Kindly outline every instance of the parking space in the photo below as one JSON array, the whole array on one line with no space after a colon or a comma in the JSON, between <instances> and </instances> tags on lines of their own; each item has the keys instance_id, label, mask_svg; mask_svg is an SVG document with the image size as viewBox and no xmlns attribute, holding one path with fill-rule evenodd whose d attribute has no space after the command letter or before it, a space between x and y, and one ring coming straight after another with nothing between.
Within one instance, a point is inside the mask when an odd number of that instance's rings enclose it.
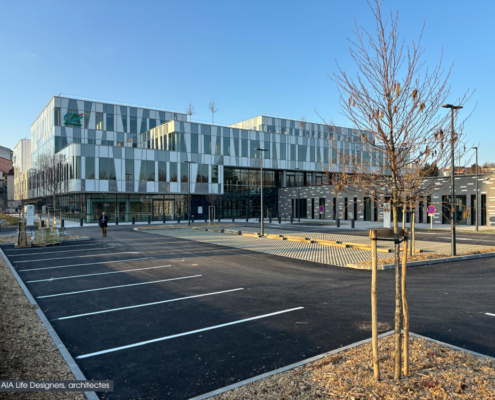
<instances>
[{"instance_id":1,"label":"parking space","mask_svg":"<svg viewBox=\"0 0 495 400\"><path fill-rule=\"evenodd\" d=\"M99 395L103 398L189 398L369 337L369 332L358 330L359 322L369 320L369 273L365 271L347 270L333 266L166 236L158 236L118 227L105 240L98 236L98 229L84 228L94 240L53 247L22 249L4 248L5 253L33 295L58 334L88 379L114 379L116 392ZM380 282L379 309L380 321L393 322L393 272L382 272ZM436 292L427 297L412 283L410 287L414 331L418 333L434 330L428 316L417 310L416 298L436 299ZM470 342L471 350L482 344L495 354L495 345L486 345L486 336L482 328ZM410 280L423 279L412 271ZM448 311L444 316L452 318Z\"/></svg>"}]
</instances>

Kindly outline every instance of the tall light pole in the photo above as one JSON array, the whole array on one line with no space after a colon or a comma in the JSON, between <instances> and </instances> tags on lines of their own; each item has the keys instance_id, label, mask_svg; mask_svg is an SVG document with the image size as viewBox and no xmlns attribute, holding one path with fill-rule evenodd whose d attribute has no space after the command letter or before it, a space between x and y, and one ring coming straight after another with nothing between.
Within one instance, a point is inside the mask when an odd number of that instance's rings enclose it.
<instances>
[{"instance_id":1,"label":"tall light pole","mask_svg":"<svg viewBox=\"0 0 495 400\"><path fill-rule=\"evenodd\" d=\"M264 236L264 227L263 208L263 160L263 152L268 150L260 148L255 148L256 151L260 151L260 158L261 164L260 162L261 170L261 236Z\"/></svg>"},{"instance_id":2,"label":"tall light pole","mask_svg":"<svg viewBox=\"0 0 495 400\"><path fill-rule=\"evenodd\" d=\"M475 149L476 153L476 193L475 200L476 202L475 207L476 227L476 231L480 230L479 229L478 218L479 218L478 213L478 147L472 147L472 149Z\"/></svg>"},{"instance_id":3,"label":"tall light pole","mask_svg":"<svg viewBox=\"0 0 495 400\"><path fill-rule=\"evenodd\" d=\"M455 149L454 126L454 110L462 109L462 106L456 106L449 104L445 104L441 107L451 109L451 254L452 256L456 255L456 243L455 222L456 218L455 211L455 170L454 166L455 158Z\"/></svg>"},{"instance_id":4,"label":"tall light pole","mask_svg":"<svg viewBox=\"0 0 495 400\"><path fill-rule=\"evenodd\" d=\"M188 165L188 224L190 227L191 223L191 205L190 182L190 164L195 163L192 161L186 161L186 162Z\"/></svg>"},{"instance_id":5,"label":"tall light pole","mask_svg":"<svg viewBox=\"0 0 495 400\"><path fill-rule=\"evenodd\" d=\"M297 205L296 209L298 218L298 223L300 223L300 195L298 178L299 168L295 168L296 172L297 171L296 175L297 193Z\"/></svg>"}]
</instances>

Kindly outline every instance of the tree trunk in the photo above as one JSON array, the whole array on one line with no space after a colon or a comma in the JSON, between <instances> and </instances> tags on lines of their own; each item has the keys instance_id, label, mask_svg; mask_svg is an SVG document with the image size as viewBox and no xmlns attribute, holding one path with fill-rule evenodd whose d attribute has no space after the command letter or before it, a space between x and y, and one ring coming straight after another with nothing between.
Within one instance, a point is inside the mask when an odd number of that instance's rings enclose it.
<instances>
[{"instance_id":1,"label":"tree trunk","mask_svg":"<svg viewBox=\"0 0 495 400\"><path fill-rule=\"evenodd\" d=\"M372 341L373 361L374 377L375 381L379 381L380 379L379 357L378 350L377 307L376 283L377 269L377 250L376 231L371 229L372 261L372 278L371 293L372 315Z\"/></svg>"},{"instance_id":2,"label":"tree trunk","mask_svg":"<svg viewBox=\"0 0 495 400\"><path fill-rule=\"evenodd\" d=\"M403 370L404 376L409 375L409 320L407 299L406 282L407 257L408 237L408 233L406 230L404 233L403 251L402 258L402 295L404 330L404 366Z\"/></svg>"},{"instance_id":3,"label":"tree trunk","mask_svg":"<svg viewBox=\"0 0 495 400\"><path fill-rule=\"evenodd\" d=\"M400 261L400 243L395 243L395 287L396 291L395 296L395 316L394 320L395 324L394 333L394 340L395 344L394 353L395 364L394 373L394 379L401 379L401 284ZM397 205L398 201L396 188L394 188L393 193L394 232L396 241L398 242L399 238L398 217L398 211Z\"/></svg>"}]
</instances>

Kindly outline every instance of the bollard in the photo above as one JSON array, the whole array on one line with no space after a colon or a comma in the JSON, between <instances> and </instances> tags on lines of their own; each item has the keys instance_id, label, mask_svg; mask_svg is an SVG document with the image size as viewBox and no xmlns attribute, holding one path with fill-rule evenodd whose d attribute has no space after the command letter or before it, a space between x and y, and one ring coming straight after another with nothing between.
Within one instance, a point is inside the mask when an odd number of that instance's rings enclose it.
<instances>
[{"instance_id":1,"label":"bollard","mask_svg":"<svg viewBox=\"0 0 495 400\"><path fill-rule=\"evenodd\" d=\"M291 215L290 218L290 223L293 223L293 215Z\"/></svg>"},{"instance_id":2,"label":"bollard","mask_svg":"<svg viewBox=\"0 0 495 400\"><path fill-rule=\"evenodd\" d=\"M246 218L246 222L249 222L249 219L247 215Z\"/></svg>"},{"instance_id":3,"label":"bollard","mask_svg":"<svg viewBox=\"0 0 495 400\"><path fill-rule=\"evenodd\" d=\"M148 224L151 224L151 216L148 216Z\"/></svg>"},{"instance_id":4,"label":"bollard","mask_svg":"<svg viewBox=\"0 0 495 400\"><path fill-rule=\"evenodd\" d=\"M166 218L164 214L163 219L163 224L167 223L166 222Z\"/></svg>"},{"instance_id":5,"label":"bollard","mask_svg":"<svg viewBox=\"0 0 495 400\"><path fill-rule=\"evenodd\" d=\"M180 214L178 214L177 217L177 223L180 224Z\"/></svg>"},{"instance_id":6,"label":"bollard","mask_svg":"<svg viewBox=\"0 0 495 400\"><path fill-rule=\"evenodd\" d=\"M115 220L115 225L118 226L119 220L117 216Z\"/></svg>"},{"instance_id":7,"label":"bollard","mask_svg":"<svg viewBox=\"0 0 495 400\"><path fill-rule=\"evenodd\" d=\"M272 223L272 217L270 214L269 219L269 223Z\"/></svg>"},{"instance_id":8,"label":"bollard","mask_svg":"<svg viewBox=\"0 0 495 400\"><path fill-rule=\"evenodd\" d=\"M132 225L135 225L135 217L132 217Z\"/></svg>"},{"instance_id":9,"label":"bollard","mask_svg":"<svg viewBox=\"0 0 495 400\"><path fill-rule=\"evenodd\" d=\"M278 216L278 221L280 225L282 221L281 220L281 216Z\"/></svg>"},{"instance_id":10,"label":"bollard","mask_svg":"<svg viewBox=\"0 0 495 400\"><path fill-rule=\"evenodd\" d=\"M61 222L61 227L64 228L64 219L62 219Z\"/></svg>"},{"instance_id":11,"label":"bollard","mask_svg":"<svg viewBox=\"0 0 495 400\"><path fill-rule=\"evenodd\" d=\"M336 223L337 221L337 228L340 228L340 218L337 218Z\"/></svg>"},{"instance_id":12,"label":"bollard","mask_svg":"<svg viewBox=\"0 0 495 400\"><path fill-rule=\"evenodd\" d=\"M219 216L218 219L219 224L221 221Z\"/></svg>"},{"instance_id":13,"label":"bollard","mask_svg":"<svg viewBox=\"0 0 495 400\"><path fill-rule=\"evenodd\" d=\"M235 220L235 217L232 217L232 221L234 224Z\"/></svg>"},{"instance_id":14,"label":"bollard","mask_svg":"<svg viewBox=\"0 0 495 400\"><path fill-rule=\"evenodd\" d=\"M352 220L351 221L351 228L355 228L355 219L354 219Z\"/></svg>"},{"instance_id":15,"label":"bollard","mask_svg":"<svg viewBox=\"0 0 495 400\"><path fill-rule=\"evenodd\" d=\"M191 217L191 222L194 223L194 218L195 218L193 214Z\"/></svg>"},{"instance_id":16,"label":"bollard","mask_svg":"<svg viewBox=\"0 0 495 400\"><path fill-rule=\"evenodd\" d=\"M82 228L83 224L83 218L81 218L80 221L80 225ZM42 221L42 225L44 228L44 221Z\"/></svg>"},{"instance_id":17,"label":"bollard","mask_svg":"<svg viewBox=\"0 0 495 400\"><path fill-rule=\"evenodd\" d=\"M205 223L207 223L207 217L206 213L204 217L205 219Z\"/></svg>"}]
</instances>

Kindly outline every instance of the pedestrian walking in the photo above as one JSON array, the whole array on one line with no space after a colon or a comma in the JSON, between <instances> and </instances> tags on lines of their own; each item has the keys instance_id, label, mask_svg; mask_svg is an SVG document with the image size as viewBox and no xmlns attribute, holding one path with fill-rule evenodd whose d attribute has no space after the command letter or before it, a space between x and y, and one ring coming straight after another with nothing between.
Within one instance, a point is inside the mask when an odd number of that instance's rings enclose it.
<instances>
[{"instance_id":1,"label":"pedestrian walking","mask_svg":"<svg viewBox=\"0 0 495 400\"><path fill-rule=\"evenodd\" d=\"M105 237L107 236L106 228L107 229L108 218L105 214L105 212L102 212L102 214L99 218L99 224L102 230L102 234L104 238Z\"/></svg>"}]
</instances>

